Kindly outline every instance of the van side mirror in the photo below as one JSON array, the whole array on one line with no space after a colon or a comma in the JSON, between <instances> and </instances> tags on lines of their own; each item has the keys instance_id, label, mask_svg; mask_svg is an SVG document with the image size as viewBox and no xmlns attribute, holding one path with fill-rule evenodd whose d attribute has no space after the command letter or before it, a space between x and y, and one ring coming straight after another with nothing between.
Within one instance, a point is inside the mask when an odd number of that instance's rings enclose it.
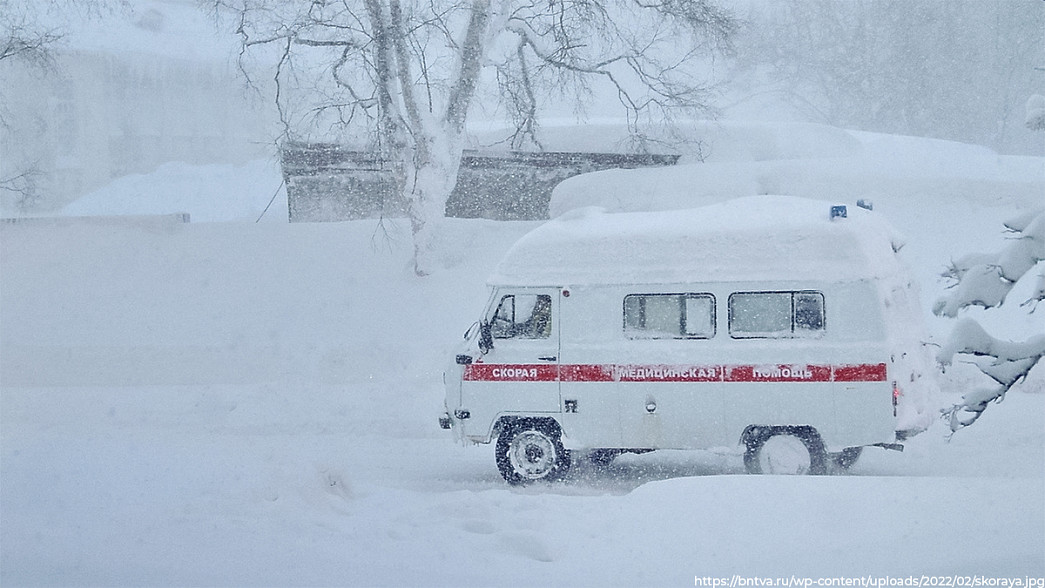
<instances>
[{"instance_id":1,"label":"van side mirror","mask_svg":"<svg viewBox=\"0 0 1045 588\"><path fill-rule=\"evenodd\" d=\"M493 349L493 340L490 323L484 320L480 324L480 331L478 343L480 351L485 354L486 353Z\"/></svg>"}]
</instances>

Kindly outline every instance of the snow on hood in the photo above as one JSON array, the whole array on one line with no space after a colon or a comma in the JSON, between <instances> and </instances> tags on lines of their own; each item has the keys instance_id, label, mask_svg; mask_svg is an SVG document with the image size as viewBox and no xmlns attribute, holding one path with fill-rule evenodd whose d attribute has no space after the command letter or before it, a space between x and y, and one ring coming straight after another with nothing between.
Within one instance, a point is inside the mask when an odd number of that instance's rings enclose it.
<instances>
[{"instance_id":1,"label":"snow on hood","mask_svg":"<svg viewBox=\"0 0 1045 588\"><path fill-rule=\"evenodd\" d=\"M488 280L490 284L557 286L623 282L648 284L702 281L803 280L849 281L894 275L902 266L894 253L903 245L891 227L873 212L849 204L846 218L831 219L831 206L841 204L787 196L753 196L695 209L652 212L607 213L597 208L577 209L546 223L523 237L510 249Z\"/></svg>"}]
</instances>

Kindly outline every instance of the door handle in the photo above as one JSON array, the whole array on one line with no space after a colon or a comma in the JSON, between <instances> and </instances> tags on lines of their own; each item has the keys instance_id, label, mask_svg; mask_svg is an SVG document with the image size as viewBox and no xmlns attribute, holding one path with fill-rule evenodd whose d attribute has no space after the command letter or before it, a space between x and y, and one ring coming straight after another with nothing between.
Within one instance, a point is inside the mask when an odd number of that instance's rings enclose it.
<instances>
[{"instance_id":1,"label":"door handle","mask_svg":"<svg viewBox=\"0 0 1045 588\"><path fill-rule=\"evenodd\" d=\"M552 362L557 361L557 356L542 356L537 358L541 361L545 361Z\"/></svg>"}]
</instances>

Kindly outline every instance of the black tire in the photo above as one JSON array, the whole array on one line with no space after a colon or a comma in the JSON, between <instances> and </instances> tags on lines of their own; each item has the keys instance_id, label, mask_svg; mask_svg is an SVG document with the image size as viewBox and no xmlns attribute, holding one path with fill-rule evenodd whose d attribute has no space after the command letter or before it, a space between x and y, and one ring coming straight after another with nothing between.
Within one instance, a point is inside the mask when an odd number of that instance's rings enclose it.
<instances>
[{"instance_id":1,"label":"black tire","mask_svg":"<svg viewBox=\"0 0 1045 588\"><path fill-rule=\"evenodd\" d=\"M746 471L751 474L785 474L783 473L821 475L826 473L827 456L821 439L814 429L806 427L768 427L759 429L757 434L752 435L747 439L744 460ZM793 453L798 448L803 448L803 453L794 453L794 463L785 463L778 469L772 469L773 461L772 452Z\"/></svg>"},{"instance_id":2,"label":"black tire","mask_svg":"<svg viewBox=\"0 0 1045 588\"><path fill-rule=\"evenodd\" d=\"M570 466L570 456L563 446L559 429L556 423L540 420L525 419L503 424L496 445L495 455L498 468L501 474L509 484L516 485L541 481L560 480L564 478Z\"/></svg>"}]
</instances>

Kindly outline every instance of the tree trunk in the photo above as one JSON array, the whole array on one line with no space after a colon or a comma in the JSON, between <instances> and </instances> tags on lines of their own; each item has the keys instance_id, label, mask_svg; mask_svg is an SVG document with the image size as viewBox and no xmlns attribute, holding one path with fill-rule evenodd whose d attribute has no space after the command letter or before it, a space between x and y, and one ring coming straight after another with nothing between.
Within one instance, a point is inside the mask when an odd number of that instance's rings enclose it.
<instances>
[{"instance_id":1,"label":"tree trunk","mask_svg":"<svg viewBox=\"0 0 1045 588\"><path fill-rule=\"evenodd\" d=\"M456 183L461 157L461 149L432 149L426 161L406 161L407 174L404 194L408 207L408 215L410 220L414 247L414 271L417 276L426 276L434 270L437 231L445 214L446 203Z\"/></svg>"},{"instance_id":2,"label":"tree trunk","mask_svg":"<svg viewBox=\"0 0 1045 588\"><path fill-rule=\"evenodd\" d=\"M490 0L472 0L470 17L458 56L453 83L441 118L434 117L429 103L427 111L422 107L414 91L403 18L399 0L391 0L389 4L389 30L392 35L405 117L410 129L410 142L401 150L405 174L403 190L407 203L414 244L415 273L419 276L428 275L434 268L433 254L436 246L436 230L444 216L446 203L456 183L461 160L465 123L479 75L490 14Z\"/></svg>"}]
</instances>

